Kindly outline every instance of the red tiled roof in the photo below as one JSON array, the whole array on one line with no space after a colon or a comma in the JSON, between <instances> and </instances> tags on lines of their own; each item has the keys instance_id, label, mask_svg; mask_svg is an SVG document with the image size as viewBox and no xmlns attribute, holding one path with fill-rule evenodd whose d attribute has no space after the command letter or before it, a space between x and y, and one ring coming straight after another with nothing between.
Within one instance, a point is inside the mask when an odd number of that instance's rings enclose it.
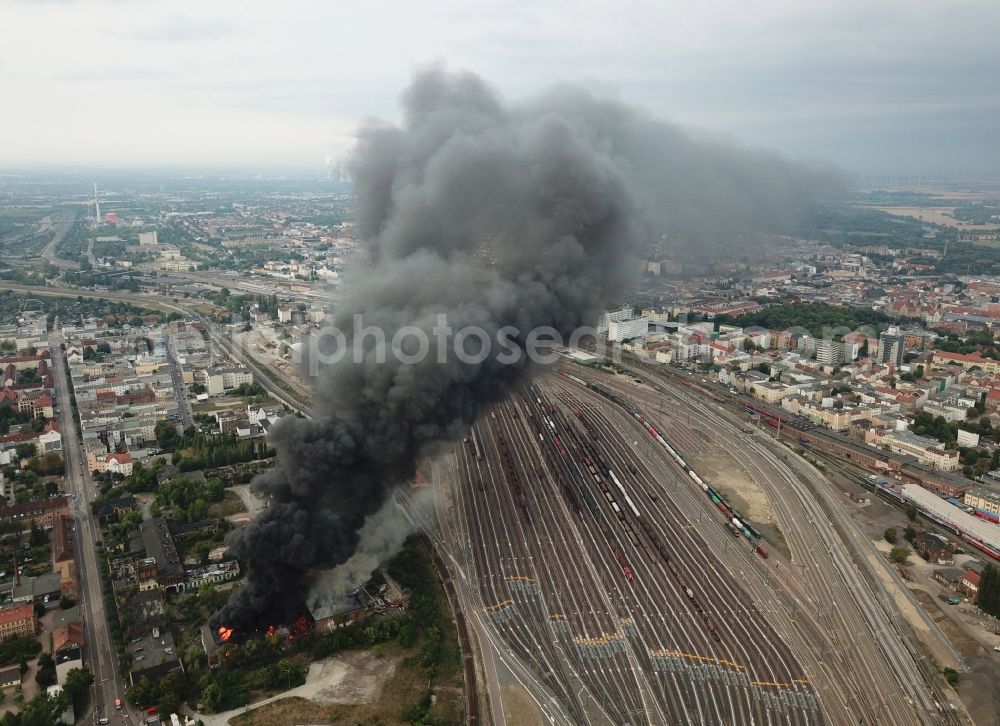
<instances>
[{"instance_id":1,"label":"red tiled roof","mask_svg":"<svg viewBox=\"0 0 1000 726\"><path fill-rule=\"evenodd\" d=\"M0 609L0 623L7 624L32 619L34 612L34 608L32 603L22 603Z\"/></svg>"},{"instance_id":2,"label":"red tiled roof","mask_svg":"<svg viewBox=\"0 0 1000 726\"><path fill-rule=\"evenodd\" d=\"M57 652L64 649L68 645L76 645L83 646L85 642L81 623L77 622L70 622L55 629L52 634L53 642L53 650Z\"/></svg>"}]
</instances>

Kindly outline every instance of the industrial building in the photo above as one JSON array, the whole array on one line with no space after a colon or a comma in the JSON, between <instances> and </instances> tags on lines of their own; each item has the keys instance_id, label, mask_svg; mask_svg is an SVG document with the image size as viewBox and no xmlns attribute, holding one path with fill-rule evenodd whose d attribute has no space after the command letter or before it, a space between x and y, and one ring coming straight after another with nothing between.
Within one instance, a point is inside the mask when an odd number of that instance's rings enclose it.
<instances>
[{"instance_id":1,"label":"industrial building","mask_svg":"<svg viewBox=\"0 0 1000 726\"><path fill-rule=\"evenodd\" d=\"M964 499L964 503L969 506L975 508L980 517L996 521L1000 515L1000 495L983 487L976 487L965 493Z\"/></svg>"},{"instance_id":2,"label":"industrial building","mask_svg":"<svg viewBox=\"0 0 1000 726\"><path fill-rule=\"evenodd\" d=\"M955 528L966 535L997 551L1000 551L1000 526L969 514L959 507L917 485L907 484L902 487L902 494L904 498L917 504L920 509L928 513L941 522Z\"/></svg>"}]
</instances>

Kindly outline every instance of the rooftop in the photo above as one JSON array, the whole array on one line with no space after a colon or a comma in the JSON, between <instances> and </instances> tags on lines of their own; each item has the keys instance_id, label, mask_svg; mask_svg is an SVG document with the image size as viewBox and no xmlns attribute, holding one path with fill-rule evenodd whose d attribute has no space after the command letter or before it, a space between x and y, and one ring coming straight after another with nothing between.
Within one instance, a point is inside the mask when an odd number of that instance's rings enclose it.
<instances>
[{"instance_id":1,"label":"rooftop","mask_svg":"<svg viewBox=\"0 0 1000 726\"><path fill-rule=\"evenodd\" d=\"M136 674L162 665L179 664L174 641L170 633L160 630L157 637L151 635L132 641L127 647L127 651L132 657L132 673Z\"/></svg>"},{"instance_id":2,"label":"rooftop","mask_svg":"<svg viewBox=\"0 0 1000 726\"><path fill-rule=\"evenodd\" d=\"M183 567L181 563L174 543L165 520L161 518L154 518L141 522L140 530L143 546L147 556L152 558L156 561L158 576L183 575Z\"/></svg>"},{"instance_id":3,"label":"rooftop","mask_svg":"<svg viewBox=\"0 0 1000 726\"><path fill-rule=\"evenodd\" d=\"M9 607L0 608L0 624L8 624L34 618L34 608L32 603L20 603Z\"/></svg>"}]
</instances>

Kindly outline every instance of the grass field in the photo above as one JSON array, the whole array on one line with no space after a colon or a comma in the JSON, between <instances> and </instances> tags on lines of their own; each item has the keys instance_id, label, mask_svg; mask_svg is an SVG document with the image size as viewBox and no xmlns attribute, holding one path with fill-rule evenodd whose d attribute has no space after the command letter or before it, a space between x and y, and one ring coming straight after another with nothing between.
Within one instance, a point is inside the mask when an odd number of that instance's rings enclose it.
<instances>
[{"instance_id":1,"label":"grass field","mask_svg":"<svg viewBox=\"0 0 1000 726\"><path fill-rule=\"evenodd\" d=\"M960 221L953 216L954 207L876 207L875 209L897 216L910 217L927 223L970 231L992 231L1000 228L1000 224L976 224Z\"/></svg>"}]
</instances>

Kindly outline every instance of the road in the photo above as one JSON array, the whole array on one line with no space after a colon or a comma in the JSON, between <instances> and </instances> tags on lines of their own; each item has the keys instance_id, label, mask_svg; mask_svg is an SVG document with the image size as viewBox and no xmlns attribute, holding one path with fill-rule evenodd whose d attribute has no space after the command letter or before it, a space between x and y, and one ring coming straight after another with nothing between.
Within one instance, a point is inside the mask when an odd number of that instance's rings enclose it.
<instances>
[{"instance_id":1,"label":"road","mask_svg":"<svg viewBox=\"0 0 1000 726\"><path fill-rule=\"evenodd\" d=\"M42 256L51 264L61 269L77 269L78 265L73 262L62 259L57 256L57 249L62 240L72 227L78 216L77 210L71 210L67 209L61 214L59 220L56 224L52 239L46 244L42 251Z\"/></svg>"},{"instance_id":2,"label":"road","mask_svg":"<svg viewBox=\"0 0 1000 726\"><path fill-rule=\"evenodd\" d=\"M79 589L86 636L85 651L89 668L94 676L92 704L96 713L113 717L115 700L125 698L123 681L119 678L117 653L108 630L99 570L100 565L96 543L101 540L100 528L91 513L90 503L97 494L86 466L76 419L72 411L66 361L60 346L64 341L56 319L54 331L49 337L52 358L58 416L62 436L66 487L71 497L78 562ZM126 707L121 714L124 723L124 716L129 712ZM142 715L137 712L133 713L136 718Z\"/></svg>"},{"instance_id":3,"label":"road","mask_svg":"<svg viewBox=\"0 0 1000 726\"><path fill-rule=\"evenodd\" d=\"M185 431L193 425L192 410L188 399L176 348L176 337L168 331L167 336L167 348L168 358L170 362L172 382L179 415Z\"/></svg>"}]
</instances>

